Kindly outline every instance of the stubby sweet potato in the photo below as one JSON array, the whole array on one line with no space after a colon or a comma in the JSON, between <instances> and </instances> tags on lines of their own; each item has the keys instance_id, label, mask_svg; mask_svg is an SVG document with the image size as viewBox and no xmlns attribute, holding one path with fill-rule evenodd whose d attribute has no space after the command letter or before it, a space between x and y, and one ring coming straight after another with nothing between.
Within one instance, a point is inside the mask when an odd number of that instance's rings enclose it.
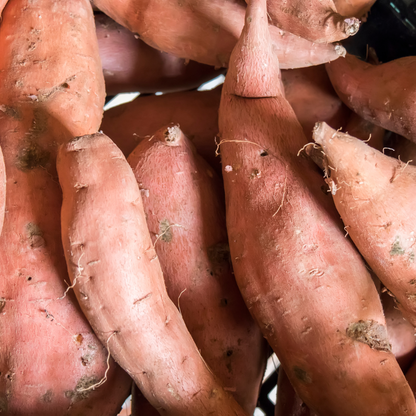
<instances>
[{"instance_id":1,"label":"stubby sweet potato","mask_svg":"<svg viewBox=\"0 0 416 416\"><path fill-rule=\"evenodd\" d=\"M335 131L324 123L318 123L314 132L314 140L321 146L327 162L327 182L331 190L335 204L349 234L357 247L377 276L396 298L400 309L407 320L416 326L416 282L415 278L416 266L413 247L415 239L416 215L414 208L416 167L387 156L361 141L346 134Z\"/></svg>"},{"instance_id":2,"label":"stubby sweet potato","mask_svg":"<svg viewBox=\"0 0 416 416\"><path fill-rule=\"evenodd\" d=\"M381 304L375 287L360 255L345 237L339 217L329 196L322 191L322 178L308 160L296 155L306 142L302 129L280 89L279 71L268 33L265 0L252 0L247 9L246 24L239 42L233 52L223 90L219 113L220 142L226 198L227 224L231 253L236 279L246 303L281 362L292 384L302 400L319 415L416 415L414 397L390 349Z\"/></svg>"},{"instance_id":3,"label":"stubby sweet potato","mask_svg":"<svg viewBox=\"0 0 416 416\"><path fill-rule=\"evenodd\" d=\"M327 43L339 41L357 33L360 26L359 20L353 17L347 18L338 13L333 0L314 0L305 2L304 0L268 0L267 4L268 14L273 24L282 29L309 40L313 42L323 43Z\"/></svg>"},{"instance_id":4,"label":"stubby sweet potato","mask_svg":"<svg viewBox=\"0 0 416 416\"><path fill-rule=\"evenodd\" d=\"M216 70L210 66L179 58L152 48L145 43L136 35L103 14L97 14L95 18L96 24L96 30L105 81L107 95L113 95L123 92L130 92L137 91L143 93L170 92L194 89L209 80L224 72L224 70Z\"/></svg>"},{"instance_id":5,"label":"stubby sweet potato","mask_svg":"<svg viewBox=\"0 0 416 416\"><path fill-rule=\"evenodd\" d=\"M337 93L346 105L363 118L386 129L397 133L411 140L416 142L416 80L414 75L416 71L416 57L405 57L379 65L374 65L362 61L353 55L348 54L345 58L326 65L327 72Z\"/></svg>"},{"instance_id":6,"label":"stubby sweet potato","mask_svg":"<svg viewBox=\"0 0 416 416\"><path fill-rule=\"evenodd\" d=\"M131 154L128 159L142 191L144 209L148 226L162 269L169 297L180 309L182 317L202 356L224 387L232 393L237 401L249 415L254 413L266 362L266 345L259 328L250 315L238 289L231 268L225 221L225 211L221 180L207 163L197 154L194 146L183 134L177 125L171 124L157 131L151 139L142 141Z\"/></svg>"},{"instance_id":7,"label":"stubby sweet potato","mask_svg":"<svg viewBox=\"0 0 416 416\"><path fill-rule=\"evenodd\" d=\"M5 8L0 29L0 145L3 150L7 177L5 222L0 241L0 335L0 413L10 416L46 416L69 415L114 416L129 393L130 379L112 360L106 383L95 389L90 388L103 378L107 367L107 351L96 337L70 291L64 296L69 280L60 236L60 208L62 196L56 176L55 161L58 144L70 139L75 135L96 131L100 123L104 98L104 88L95 33L93 14L88 0L59 1L55 0L10 0Z\"/></svg>"},{"instance_id":8,"label":"stubby sweet potato","mask_svg":"<svg viewBox=\"0 0 416 416\"><path fill-rule=\"evenodd\" d=\"M350 115L351 111L342 102L335 92L327 75L324 65L288 70L283 70L281 74L284 87L285 97L292 107L298 120L303 128L305 136L309 139L312 139L312 133L315 123L323 120L336 129L344 127Z\"/></svg>"},{"instance_id":9,"label":"stubby sweet potato","mask_svg":"<svg viewBox=\"0 0 416 416\"><path fill-rule=\"evenodd\" d=\"M179 313L167 294L160 265L148 231L139 188L130 166L117 146L104 134L98 133L76 138L60 149L57 164L59 179L63 192L63 199L61 217L64 249L71 280L80 305L97 335L108 347L116 361L128 372L148 400L162 415L246 415L235 400L223 389L202 358Z\"/></svg>"},{"instance_id":10,"label":"stubby sweet potato","mask_svg":"<svg viewBox=\"0 0 416 416\"><path fill-rule=\"evenodd\" d=\"M218 132L218 111L221 94L221 86L208 91L198 91L174 93L158 96L140 96L131 102L106 110L100 129L111 138L123 152L126 157L131 153L141 140L150 138L155 131L172 122L178 124L186 136L193 142L199 154L213 166L217 171L221 172L220 158L215 156L216 147L215 138Z\"/></svg>"},{"instance_id":11,"label":"stubby sweet potato","mask_svg":"<svg viewBox=\"0 0 416 416\"><path fill-rule=\"evenodd\" d=\"M245 5L244 0L212 0L208 1L188 0L173 1L169 0L93 0L94 4L101 10L113 19L133 32L137 32L142 40L156 49L170 53L175 56L218 67L227 67L231 52L239 37L244 24ZM294 68L320 64L336 59L346 51L343 47L329 44L316 44L272 26L271 31L274 50L279 57L281 68Z\"/></svg>"}]
</instances>

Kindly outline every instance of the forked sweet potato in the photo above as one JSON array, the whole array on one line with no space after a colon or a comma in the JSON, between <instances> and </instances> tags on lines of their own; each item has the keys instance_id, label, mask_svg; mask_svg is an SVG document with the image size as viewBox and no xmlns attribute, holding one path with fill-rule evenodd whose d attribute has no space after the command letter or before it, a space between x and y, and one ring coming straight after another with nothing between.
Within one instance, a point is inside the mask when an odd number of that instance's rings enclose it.
<instances>
[{"instance_id":1,"label":"forked sweet potato","mask_svg":"<svg viewBox=\"0 0 416 416\"><path fill-rule=\"evenodd\" d=\"M108 348L115 359L130 375L151 404L163 415L246 415L231 395L224 390L203 360L178 311L167 295L162 273L147 227L140 191L133 173L119 148L104 134L98 133L76 138L61 148L57 162L59 180L63 190L62 219L62 234L66 259L72 283L80 305L97 335Z\"/></svg>"},{"instance_id":2,"label":"forked sweet potato","mask_svg":"<svg viewBox=\"0 0 416 416\"><path fill-rule=\"evenodd\" d=\"M337 10L333 0L314 0L310 1L298 0L268 0L267 4L268 14L273 24L282 29L309 40L313 42L324 43L336 42L344 39L357 33L360 26L360 21L352 16L348 18L340 14Z\"/></svg>"},{"instance_id":3,"label":"forked sweet potato","mask_svg":"<svg viewBox=\"0 0 416 416\"><path fill-rule=\"evenodd\" d=\"M416 79L414 75L416 71L416 57L411 56L402 58L379 65L374 65L362 61L353 55L348 54L345 58L326 65L327 72L334 87L343 102L359 115L365 119L386 129L397 133L411 140L416 142Z\"/></svg>"},{"instance_id":4,"label":"forked sweet potato","mask_svg":"<svg viewBox=\"0 0 416 416\"><path fill-rule=\"evenodd\" d=\"M377 276L396 298L399 307L405 318L415 326L416 322L416 284L415 275L416 269L415 254L413 248L415 240L416 212L414 208L416 191L416 167L387 156L361 141L346 134L335 131L324 123L318 123L314 132L314 139L321 147L327 161L327 181L334 199L335 204L349 234L357 247Z\"/></svg>"},{"instance_id":5,"label":"forked sweet potato","mask_svg":"<svg viewBox=\"0 0 416 416\"><path fill-rule=\"evenodd\" d=\"M93 14L88 0L59 1L55 0L10 0L5 8L0 29L0 144L3 151L7 176L5 221L0 241L0 335L0 413L10 416L49 416L66 415L113 416L120 408L128 393L131 379L111 360L110 370L106 373L108 352L94 334L70 290L65 294L69 280L60 236L60 208L62 196L56 176L55 161L58 144L70 139L75 135L93 132L99 128L104 100L104 87L95 34ZM108 380L100 387L93 388L105 375Z\"/></svg>"},{"instance_id":6,"label":"forked sweet potato","mask_svg":"<svg viewBox=\"0 0 416 416\"><path fill-rule=\"evenodd\" d=\"M95 16L97 36L105 81L107 95L113 95L123 92L131 92L136 91L144 93L167 92L181 91L197 88L203 83L221 74L225 70L216 70L210 66L179 58L152 48L145 43L136 35L103 14L99 14Z\"/></svg>"},{"instance_id":7,"label":"forked sweet potato","mask_svg":"<svg viewBox=\"0 0 416 416\"><path fill-rule=\"evenodd\" d=\"M273 54L268 30L265 0L252 0L247 8L246 25L231 58L223 90L219 113L220 142L226 196L227 224L231 253L236 279L246 303L281 362L292 384L302 400L319 415L416 415L414 397L390 349L381 304L375 287L360 255L346 237L330 197L321 190L322 178L308 160L296 155L306 142L302 129L280 89L278 62Z\"/></svg>"},{"instance_id":8,"label":"forked sweet potato","mask_svg":"<svg viewBox=\"0 0 416 416\"><path fill-rule=\"evenodd\" d=\"M221 86L213 90L172 93L159 96L140 96L131 102L106 110L100 129L111 138L123 152L126 157L131 153L141 140L148 139L159 129L172 122L178 124L186 136L192 141L200 155L206 160L219 172L221 171L220 158L215 156L216 145L215 138L218 132L218 111L221 94Z\"/></svg>"},{"instance_id":9,"label":"forked sweet potato","mask_svg":"<svg viewBox=\"0 0 416 416\"><path fill-rule=\"evenodd\" d=\"M93 0L94 4L101 10L113 19L133 32L138 33L141 39L154 48L171 54L178 57L192 60L202 63L219 67L227 67L231 52L239 37L244 24L245 5L244 0L212 0L208 1L188 0L173 1L169 0ZM336 59L346 51L343 47L329 44L316 44L273 26L270 29L275 53L279 56L281 68L291 68L302 67L320 64Z\"/></svg>"},{"instance_id":10,"label":"forked sweet potato","mask_svg":"<svg viewBox=\"0 0 416 416\"><path fill-rule=\"evenodd\" d=\"M238 289L231 268L225 221L225 211L221 180L207 163L197 154L194 146L183 134L177 125L171 124L157 131L151 139L142 141L131 154L128 159L142 191L144 209L148 226L162 269L169 297L179 308L185 323L204 359L225 388L229 390L247 413L253 415L266 363L266 345L259 328L250 315Z\"/></svg>"}]
</instances>

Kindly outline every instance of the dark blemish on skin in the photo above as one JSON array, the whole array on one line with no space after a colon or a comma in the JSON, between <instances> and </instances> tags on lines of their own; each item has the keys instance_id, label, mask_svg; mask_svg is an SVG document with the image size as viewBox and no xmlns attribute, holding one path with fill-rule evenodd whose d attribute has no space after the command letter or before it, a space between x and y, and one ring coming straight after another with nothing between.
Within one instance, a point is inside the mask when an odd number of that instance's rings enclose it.
<instances>
[{"instance_id":1,"label":"dark blemish on skin","mask_svg":"<svg viewBox=\"0 0 416 416\"><path fill-rule=\"evenodd\" d=\"M0 397L0 413L8 414L8 401L7 397Z\"/></svg>"},{"instance_id":2,"label":"dark blemish on skin","mask_svg":"<svg viewBox=\"0 0 416 416\"><path fill-rule=\"evenodd\" d=\"M159 234L162 241L167 242L171 242L173 237L172 228L170 223L169 220L165 219L160 222L159 227Z\"/></svg>"},{"instance_id":3,"label":"dark blemish on skin","mask_svg":"<svg viewBox=\"0 0 416 416\"><path fill-rule=\"evenodd\" d=\"M401 255L405 254L405 251L401 245L400 240L400 239L397 235L393 243L390 251L390 255L393 256L397 255Z\"/></svg>"},{"instance_id":4,"label":"dark blemish on skin","mask_svg":"<svg viewBox=\"0 0 416 416\"><path fill-rule=\"evenodd\" d=\"M220 306L222 307L226 307L228 304L228 300L225 298L224 298L220 300Z\"/></svg>"},{"instance_id":5,"label":"dark blemish on skin","mask_svg":"<svg viewBox=\"0 0 416 416\"><path fill-rule=\"evenodd\" d=\"M262 150L260 154L261 158L262 157L268 156L268 152L266 150Z\"/></svg>"},{"instance_id":6,"label":"dark blemish on skin","mask_svg":"<svg viewBox=\"0 0 416 416\"><path fill-rule=\"evenodd\" d=\"M53 394L53 392L50 388L46 393L41 396L41 401L48 403L52 402Z\"/></svg>"},{"instance_id":7,"label":"dark blemish on skin","mask_svg":"<svg viewBox=\"0 0 416 416\"><path fill-rule=\"evenodd\" d=\"M6 115L18 121L23 119L22 118L22 117L18 110L15 109L9 106L4 105L0 105L0 112L2 112Z\"/></svg>"},{"instance_id":8,"label":"dark blemish on skin","mask_svg":"<svg viewBox=\"0 0 416 416\"><path fill-rule=\"evenodd\" d=\"M297 379L301 381L306 384L310 384L312 383L312 379L311 378L306 371L299 367L295 366L294 368L293 366L293 371Z\"/></svg>"},{"instance_id":9,"label":"dark blemish on skin","mask_svg":"<svg viewBox=\"0 0 416 416\"><path fill-rule=\"evenodd\" d=\"M33 142L25 144L19 151L16 160L15 164L18 169L24 172L32 170L36 168L45 168L50 160L50 153L41 148L39 145Z\"/></svg>"},{"instance_id":10,"label":"dark blemish on skin","mask_svg":"<svg viewBox=\"0 0 416 416\"><path fill-rule=\"evenodd\" d=\"M227 350L226 352L226 356L229 357L233 354L233 350Z\"/></svg>"},{"instance_id":11,"label":"dark blemish on skin","mask_svg":"<svg viewBox=\"0 0 416 416\"><path fill-rule=\"evenodd\" d=\"M360 321L353 323L349 325L346 331L347 336L352 339L359 342L367 344L370 348L375 349L380 351L391 352L391 345L389 342L386 327L373 320L365 320L367 321L360 320Z\"/></svg>"},{"instance_id":12,"label":"dark blemish on skin","mask_svg":"<svg viewBox=\"0 0 416 416\"><path fill-rule=\"evenodd\" d=\"M29 243L32 248L39 248L43 246L45 246L45 241L43 237L43 234L39 226L31 222L29 222L26 226L26 232Z\"/></svg>"},{"instance_id":13,"label":"dark blemish on skin","mask_svg":"<svg viewBox=\"0 0 416 416\"><path fill-rule=\"evenodd\" d=\"M6 304L6 300L4 298L0 298L0 313L2 312Z\"/></svg>"},{"instance_id":14,"label":"dark blemish on skin","mask_svg":"<svg viewBox=\"0 0 416 416\"><path fill-rule=\"evenodd\" d=\"M77 402L86 399L93 391L93 389L87 390L83 390L92 386L98 382L98 379L94 376L83 376L78 382L74 390L68 390L64 393L66 398L71 399L71 402Z\"/></svg>"}]
</instances>

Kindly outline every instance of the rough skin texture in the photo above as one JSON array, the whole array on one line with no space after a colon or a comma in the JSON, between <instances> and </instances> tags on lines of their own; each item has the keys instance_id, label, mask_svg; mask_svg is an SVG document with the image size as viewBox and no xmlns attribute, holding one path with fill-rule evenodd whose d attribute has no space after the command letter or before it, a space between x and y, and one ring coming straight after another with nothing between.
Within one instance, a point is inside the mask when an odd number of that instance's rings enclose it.
<instances>
[{"instance_id":1,"label":"rough skin texture","mask_svg":"<svg viewBox=\"0 0 416 416\"><path fill-rule=\"evenodd\" d=\"M72 292L63 297L69 281L60 235L60 209L62 194L57 179L55 165L57 146L76 135L96 131L100 123L104 98L104 88L91 6L87 0L73 0L66 2L55 0L11 0L5 8L0 29L0 145L3 150L7 175L6 216L0 242L0 306L0 406L1 412L9 416L81 416L87 414L93 416L113 416L120 408L129 391L130 379L112 360L106 383L95 390L87 389L103 378L107 367L107 351L96 337L82 313Z\"/></svg>"},{"instance_id":2,"label":"rough skin texture","mask_svg":"<svg viewBox=\"0 0 416 416\"><path fill-rule=\"evenodd\" d=\"M239 37L244 24L245 4L243 0L212 0L208 1L188 0L173 1L169 0L94 0L94 4L107 15L133 32L138 33L141 39L152 47L179 57L218 67L227 67L231 52ZM281 68L295 68L321 64L336 59L345 52L344 48L328 44L316 44L272 26L271 33L274 51L279 57Z\"/></svg>"},{"instance_id":3,"label":"rough skin texture","mask_svg":"<svg viewBox=\"0 0 416 416\"><path fill-rule=\"evenodd\" d=\"M167 295L161 268L148 231L139 188L131 168L117 146L105 135L98 133L76 138L60 149L57 164L59 179L63 192L63 199L61 215L63 244L69 272L80 305L97 335L109 349L113 357L131 376L150 403L163 415L207 415L212 414L236 416L246 414L228 392L224 390L201 357L178 311Z\"/></svg>"},{"instance_id":4,"label":"rough skin texture","mask_svg":"<svg viewBox=\"0 0 416 416\"><path fill-rule=\"evenodd\" d=\"M370 416L379 415L416 415L414 398L393 355L386 351L385 322L378 294L362 259L347 239L329 195L321 189L323 181L309 161L296 155L306 142L302 129L289 105L282 95L278 75L278 64L274 62L266 22L265 1L252 1L248 10L245 29L233 53L223 90L219 114L220 137L227 210L227 227L235 276L246 303L284 367L289 379L302 400L312 409L321 415L350 415Z\"/></svg>"}]
</instances>

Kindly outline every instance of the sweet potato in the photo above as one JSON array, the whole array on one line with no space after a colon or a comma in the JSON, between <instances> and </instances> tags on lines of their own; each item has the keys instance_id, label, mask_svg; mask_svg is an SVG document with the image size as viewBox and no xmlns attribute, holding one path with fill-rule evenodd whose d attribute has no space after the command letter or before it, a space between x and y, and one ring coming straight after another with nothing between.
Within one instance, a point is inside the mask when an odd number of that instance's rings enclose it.
<instances>
[{"instance_id":1,"label":"sweet potato","mask_svg":"<svg viewBox=\"0 0 416 416\"><path fill-rule=\"evenodd\" d=\"M359 20L353 17L347 18L339 14L336 8L333 0L314 0L306 2L303 0L268 0L267 4L268 14L273 24L282 29L309 40L313 42L323 43L327 43L339 41L356 34L359 30L360 24Z\"/></svg>"},{"instance_id":2,"label":"sweet potato","mask_svg":"<svg viewBox=\"0 0 416 416\"><path fill-rule=\"evenodd\" d=\"M376 0L334 0L335 7L338 13L344 16L353 16L362 19L370 10Z\"/></svg>"},{"instance_id":3,"label":"sweet potato","mask_svg":"<svg viewBox=\"0 0 416 416\"><path fill-rule=\"evenodd\" d=\"M98 133L76 138L60 149L57 162L58 175L63 192L63 199L61 215L63 244L69 272L79 303L97 335L108 348L114 358L130 375L151 404L163 415L246 415L235 401L221 386L201 357L178 311L167 295L161 268L148 231L139 188L133 173L122 153L106 135Z\"/></svg>"},{"instance_id":4,"label":"sweet potato","mask_svg":"<svg viewBox=\"0 0 416 416\"><path fill-rule=\"evenodd\" d=\"M169 297L179 307L185 323L204 359L225 388L233 393L234 397L247 413L253 415L266 363L266 345L260 330L250 315L238 289L230 266L222 185L221 180L203 159L197 154L193 145L183 134L177 125L172 124L162 128L149 140L142 141L131 154L128 159L142 191L144 209L148 225L162 269Z\"/></svg>"},{"instance_id":5,"label":"sweet potato","mask_svg":"<svg viewBox=\"0 0 416 416\"><path fill-rule=\"evenodd\" d=\"M94 4L101 10L113 19L133 32L137 32L142 40L156 49L170 53L175 56L219 67L226 67L232 50L236 43L244 24L245 5L244 0L212 0L208 1L188 0L171 1L167 0L93 0ZM336 59L346 51L343 47L326 44L316 44L272 26L271 30L274 49L278 56L282 68L291 68L302 67L320 64Z\"/></svg>"},{"instance_id":6,"label":"sweet potato","mask_svg":"<svg viewBox=\"0 0 416 416\"><path fill-rule=\"evenodd\" d=\"M236 279L246 303L281 362L292 384L302 400L319 415L416 415L414 397L390 349L381 305L378 294L362 259L344 233L337 213L329 196L321 190L322 179L309 160L296 156L306 141L302 129L280 89L279 71L268 33L265 0L251 0L247 12L246 25L231 58L223 90L219 113L220 142L226 198L227 224L231 253Z\"/></svg>"},{"instance_id":7,"label":"sweet potato","mask_svg":"<svg viewBox=\"0 0 416 416\"><path fill-rule=\"evenodd\" d=\"M5 222L0 241L0 311L0 375L0 412L9 416L46 416L69 415L114 416L129 393L130 379L112 360L106 383L98 388L92 388L106 373L108 352L96 337L81 311L71 291L66 293L68 277L60 234L60 209L62 194L57 181L55 166L57 145L76 135L96 131L100 123L104 98L104 88L95 33L93 14L88 0L59 1L55 0L10 0L5 8L0 29L0 145L3 150L7 177Z\"/></svg>"},{"instance_id":8,"label":"sweet potato","mask_svg":"<svg viewBox=\"0 0 416 416\"><path fill-rule=\"evenodd\" d=\"M416 81L414 75L416 68L416 57L405 57L379 65L373 65L362 61L352 55L348 54L345 58L326 65L327 72L336 91L344 103L360 116L369 121L386 129L397 133L411 140L416 142Z\"/></svg>"},{"instance_id":9,"label":"sweet potato","mask_svg":"<svg viewBox=\"0 0 416 416\"><path fill-rule=\"evenodd\" d=\"M224 70L216 70L210 66L179 58L167 53L162 52L150 47L130 31L103 14L99 14L95 16L97 36L104 75L107 95L113 95L123 92L131 92L136 91L144 93L170 92L193 89L224 72Z\"/></svg>"},{"instance_id":10,"label":"sweet potato","mask_svg":"<svg viewBox=\"0 0 416 416\"><path fill-rule=\"evenodd\" d=\"M321 146L329 167L326 180L331 190L335 204L349 234L357 247L379 279L391 291L398 301L398 306L407 320L416 326L416 299L415 278L416 264L414 260L415 255L413 248L415 237L416 216L413 199L416 175L416 167L404 163L399 160L387 156L359 140L341 132L336 132L324 123L318 123L314 132L314 140Z\"/></svg>"},{"instance_id":11,"label":"sweet potato","mask_svg":"<svg viewBox=\"0 0 416 416\"><path fill-rule=\"evenodd\" d=\"M312 139L312 131L316 122L324 120L335 129L343 127L350 116L351 112L342 102L335 92L326 72L324 65L288 70L282 70L282 81L284 86L285 96L292 107L298 120L303 128L304 134L308 139Z\"/></svg>"},{"instance_id":12,"label":"sweet potato","mask_svg":"<svg viewBox=\"0 0 416 416\"><path fill-rule=\"evenodd\" d=\"M131 102L106 110L100 129L111 138L123 152L126 157L130 154L140 141L146 137L150 138L155 131L172 122L178 124L186 136L193 142L199 154L205 158L217 171L221 172L220 158L215 157L216 144L214 139L218 132L218 110L221 93L221 86L211 91L198 91L174 93L158 96L140 96Z\"/></svg>"}]
</instances>

